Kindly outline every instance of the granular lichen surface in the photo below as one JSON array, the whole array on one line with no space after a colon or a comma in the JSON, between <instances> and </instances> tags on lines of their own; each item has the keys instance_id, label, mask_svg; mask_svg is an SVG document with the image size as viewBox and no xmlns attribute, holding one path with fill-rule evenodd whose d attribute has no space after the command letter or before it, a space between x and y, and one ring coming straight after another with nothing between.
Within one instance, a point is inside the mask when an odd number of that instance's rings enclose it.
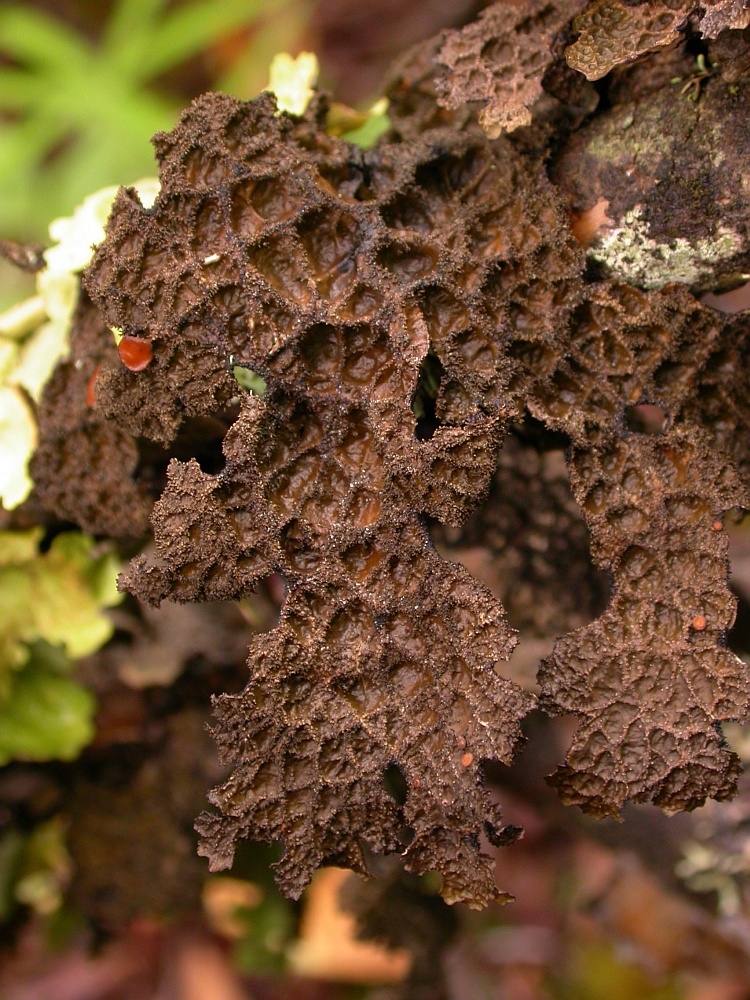
<instances>
[{"instance_id":1,"label":"granular lichen surface","mask_svg":"<svg viewBox=\"0 0 750 1000\"><path fill-rule=\"evenodd\" d=\"M540 596L559 577L579 580L594 619L587 624L564 602L528 619L541 629L569 629L540 668L541 708L580 717L570 753L551 780L563 798L597 815L617 815L627 800L652 801L673 812L732 794L739 766L717 729L721 719L746 719L750 694L746 665L725 647L736 608L729 586L725 512L748 504L748 321L703 307L685 283L643 288L593 271L569 224L574 205L551 184L539 150L559 109L562 149L581 112L562 61L576 4L550 13L535 3L523 30L538 34L521 45L534 65L546 45L550 58L519 99L518 123L530 122L528 139L489 138L461 105L461 75L445 78L478 31L409 57L394 78L394 131L369 152L325 134L325 98L318 96L305 116L277 115L271 95L246 103L214 93L195 101L172 132L155 137L162 189L153 207L144 209L133 190L120 191L103 242L86 273L69 362L61 363L45 395L34 474L42 497L60 514L114 536L141 536L150 505L156 551L134 559L123 585L144 602L242 599L272 572L284 578L285 596L278 625L252 641L246 690L216 699L214 733L231 776L210 795L216 810L199 818L202 848L214 869L230 866L237 842L246 837L283 843L277 877L296 897L319 865L336 862L366 873L369 853L400 853L411 872L440 871L444 899L482 905L499 895L483 837L497 845L513 841L484 780L484 761L510 762L521 741L520 721L537 702L503 674L516 640L499 600L463 567L437 554L428 527L437 521L456 543L481 544ZM603 612L600 579L585 569L586 523L593 564L609 574L611 594ZM561 468L543 457L564 442L572 495L560 491ZM262 396L242 388L237 368L263 379ZM536 522L515 498L522 487L539 503ZM505 76L488 74L486 100L503 94ZM198 426L214 451L189 451ZM100 470L90 483L80 474L83 454ZM129 350L117 353L109 327L121 330ZM436 60L437 85L424 68L424 53ZM565 538L570 538L577 566L565 567ZM556 65L554 100L542 87ZM541 527L561 535L540 548ZM512 542L498 543L508 524L517 525ZM496 34L496 13L479 22ZM437 103L452 85L449 112Z\"/></svg>"}]
</instances>

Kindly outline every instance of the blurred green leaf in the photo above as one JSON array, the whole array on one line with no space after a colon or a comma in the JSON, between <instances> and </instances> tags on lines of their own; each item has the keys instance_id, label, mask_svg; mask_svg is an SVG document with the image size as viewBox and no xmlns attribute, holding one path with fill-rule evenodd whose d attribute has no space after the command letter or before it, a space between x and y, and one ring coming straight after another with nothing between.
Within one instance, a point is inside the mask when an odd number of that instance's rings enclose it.
<instances>
[{"instance_id":1,"label":"blurred green leaf","mask_svg":"<svg viewBox=\"0 0 750 1000\"><path fill-rule=\"evenodd\" d=\"M154 169L149 139L156 131L172 128L182 103L153 87L155 78L257 20L270 6L263 0L192 0L175 7L162 0L117 0L100 44L95 46L49 14L18 4L0 6L0 52L15 64L0 66L0 185L0 234L21 239L41 238L50 219L68 212L93 190L112 184L131 184ZM275 5L274 15L286 7L286 0Z\"/></svg>"},{"instance_id":2,"label":"blurred green leaf","mask_svg":"<svg viewBox=\"0 0 750 1000\"><path fill-rule=\"evenodd\" d=\"M224 37L253 21L268 6L260 0L197 0L195 2L178 7L166 17L149 40L148 55L143 65L138 67L138 75L141 80L149 79L196 55Z\"/></svg>"},{"instance_id":3,"label":"blurred green leaf","mask_svg":"<svg viewBox=\"0 0 750 1000\"><path fill-rule=\"evenodd\" d=\"M293 935L294 929L294 915L289 902L277 892L267 890L260 904L253 908L239 907L236 912L237 919L242 922L245 934L235 943L233 959L236 968L243 973L281 973L286 967L285 950Z\"/></svg>"},{"instance_id":4,"label":"blurred green leaf","mask_svg":"<svg viewBox=\"0 0 750 1000\"><path fill-rule=\"evenodd\" d=\"M77 658L94 652L112 636L113 627L102 611L122 600L115 586L119 563L110 551L95 553L93 540L76 532L66 533L56 536L47 554L37 552L42 532L37 529L27 532L0 532L0 605L3 611L0 621L0 704L9 694L14 672L25 666L36 643L43 639L50 645L64 648L68 657Z\"/></svg>"},{"instance_id":5,"label":"blurred green leaf","mask_svg":"<svg viewBox=\"0 0 750 1000\"><path fill-rule=\"evenodd\" d=\"M67 62L87 61L91 52L87 43L62 23L31 7L17 5L5 7L0 18L0 48L14 59L42 67L64 69Z\"/></svg>"},{"instance_id":6,"label":"blurred green leaf","mask_svg":"<svg viewBox=\"0 0 750 1000\"><path fill-rule=\"evenodd\" d=\"M235 365L232 370L235 378L241 387L252 394L260 396L264 395L266 387L266 381L259 375L250 369Z\"/></svg>"},{"instance_id":7,"label":"blurred green leaf","mask_svg":"<svg viewBox=\"0 0 750 1000\"><path fill-rule=\"evenodd\" d=\"M9 695L0 708L0 766L13 759L40 761L55 759L73 760L93 737L95 702L91 693L79 684L42 663L32 660L12 678Z\"/></svg>"},{"instance_id":8,"label":"blurred green leaf","mask_svg":"<svg viewBox=\"0 0 750 1000\"><path fill-rule=\"evenodd\" d=\"M269 81L269 67L274 56L280 52L298 50L311 14L311 0L290 0L274 10L274 15L256 25L252 34L230 66L217 81L217 89L234 94L243 100L251 99L267 86Z\"/></svg>"},{"instance_id":9,"label":"blurred green leaf","mask_svg":"<svg viewBox=\"0 0 750 1000\"><path fill-rule=\"evenodd\" d=\"M610 944L603 942L578 942L568 957L568 974L550 984L551 996L558 1000L684 1000L684 991L671 976L654 978L638 965L622 961Z\"/></svg>"},{"instance_id":10,"label":"blurred green leaf","mask_svg":"<svg viewBox=\"0 0 750 1000\"><path fill-rule=\"evenodd\" d=\"M384 113L373 115L363 124L358 128L342 135L343 139L359 146L364 149L370 149L390 128L391 124L388 114Z\"/></svg>"}]
</instances>

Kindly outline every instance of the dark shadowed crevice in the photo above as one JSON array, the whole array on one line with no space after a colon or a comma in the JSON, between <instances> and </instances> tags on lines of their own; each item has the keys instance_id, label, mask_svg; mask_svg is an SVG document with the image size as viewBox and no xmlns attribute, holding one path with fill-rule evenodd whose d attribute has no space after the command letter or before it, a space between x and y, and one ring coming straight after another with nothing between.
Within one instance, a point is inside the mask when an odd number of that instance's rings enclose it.
<instances>
[{"instance_id":1,"label":"dark shadowed crevice","mask_svg":"<svg viewBox=\"0 0 750 1000\"><path fill-rule=\"evenodd\" d=\"M441 423L436 413L436 402L441 383L445 373L443 366L438 356L430 352L425 357L420 366L417 386L411 404L412 411L417 420L415 436L419 441L430 440Z\"/></svg>"},{"instance_id":2,"label":"dark shadowed crevice","mask_svg":"<svg viewBox=\"0 0 750 1000\"><path fill-rule=\"evenodd\" d=\"M724 518L723 524L717 519L715 526L717 531L723 530L727 532L729 544L729 557L731 568L731 587L738 600L737 615L733 626L728 634L728 645L737 654L744 657L750 656L750 521L746 518L744 523L737 523L731 514Z\"/></svg>"},{"instance_id":3,"label":"dark shadowed crevice","mask_svg":"<svg viewBox=\"0 0 750 1000\"><path fill-rule=\"evenodd\" d=\"M202 471L210 475L217 475L224 467L226 461L221 447L225 436L237 417L238 406L214 416L203 416L186 418L174 442L166 449L144 438L140 440L140 453L141 459L137 472L139 479L164 485L167 466L172 457L184 462L194 457Z\"/></svg>"},{"instance_id":4,"label":"dark shadowed crevice","mask_svg":"<svg viewBox=\"0 0 750 1000\"><path fill-rule=\"evenodd\" d=\"M406 801L407 795L407 789L406 780L401 770L394 761L386 769L383 776L383 780L384 786L388 794L399 806L403 806Z\"/></svg>"},{"instance_id":5,"label":"dark shadowed crevice","mask_svg":"<svg viewBox=\"0 0 750 1000\"><path fill-rule=\"evenodd\" d=\"M514 680L526 688L534 688L538 665L551 651L556 637L594 622L605 609L610 594L606 575L591 564L589 533L570 489L563 448L566 436L547 432L534 421L528 421L505 439L487 501L458 529L432 524L430 532L440 554L462 565L503 603L510 625L519 632L519 641L506 668Z\"/></svg>"},{"instance_id":6,"label":"dark shadowed crevice","mask_svg":"<svg viewBox=\"0 0 750 1000\"><path fill-rule=\"evenodd\" d=\"M408 792L407 782L403 772L396 762L391 762L383 773L383 785L387 793L400 808L406 804ZM415 835L415 830L404 823L397 834L398 839L406 849L413 842Z\"/></svg>"}]
</instances>

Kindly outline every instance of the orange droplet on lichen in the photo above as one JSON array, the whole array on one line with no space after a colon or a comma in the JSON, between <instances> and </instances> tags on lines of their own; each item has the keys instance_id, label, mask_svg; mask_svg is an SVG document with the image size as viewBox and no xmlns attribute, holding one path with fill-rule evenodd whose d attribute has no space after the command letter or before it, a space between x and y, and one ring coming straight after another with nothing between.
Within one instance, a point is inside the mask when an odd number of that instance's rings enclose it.
<instances>
[{"instance_id":1,"label":"orange droplet on lichen","mask_svg":"<svg viewBox=\"0 0 750 1000\"><path fill-rule=\"evenodd\" d=\"M707 623L705 616L701 615L698 615L693 618L692 624L693 628L697 631L702 631L706 629Z\"/></svg>"},{"instance_id":2,"label":"orange droplet on lichen","mask_svg":"<svg viewBox=\"0 0 750 1000\"><path fill-rule=\"evenodd\" d=\"M416 790L420 788L421 786L421 782L419 778L414 778L412 782L412 788Z\"/></svg>"},{"instance_id":3,"label":"orange droplet on lichen","mask_svg":"<svg viewBox=\"0 0 750 1000\"><path fill-rule=\"evenodd\" d=\"M151 361L153 356L151 342L139 338L123 336L120 341L117 348L121 361L130 371L139 372L146 368Z\"/></svg>"},{"instance_id":4,"label":"orange droplet on lichen","mask_svg":"<svg viewBox=\"0 0 750 1000\"><path fill-rule=\"evenodd\" d=\"M719 519L718 519L713 522L713 529L716 531L721 531L723 528L723 522Z\"/></svg>"},{"instance_id":5,"label":"orange droplet on lichen","mask_svg":"<svg viewBox=\"0 0 750 1000\"><path fill-rule=\"evenodd\" d=\"M474 762L474 757L472 753L468 752L463 755L461 759L461 763L463 767L468 768Z\"/></svg>"},{"instance_id":6,"label":"orange droplet on lichen","mask_svg":"<svg viewBox=\"0 0 750 1000\"><path fill-rule=\"evenodd\" d=\"M88 381L86 393L86 404L88 408L92 408L95 404L95 384L101 365L97 365Z\"/></svg>"}]
</instances>

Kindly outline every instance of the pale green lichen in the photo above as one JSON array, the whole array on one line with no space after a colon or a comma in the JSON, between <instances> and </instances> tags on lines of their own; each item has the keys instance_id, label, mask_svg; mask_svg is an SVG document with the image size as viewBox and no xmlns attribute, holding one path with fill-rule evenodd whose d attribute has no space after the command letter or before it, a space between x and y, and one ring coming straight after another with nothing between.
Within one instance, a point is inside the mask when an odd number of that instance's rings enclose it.
<instances>
[{"instance_id":1,"label":"pale green lichen","mask_svg":"<svg viewBox=\"0 0 750 1000\"><path fill-rule=\"evenodd\" d=\"M15 304L0 316L0 337L3 341L8 340L21 340L36 329L46 319L45 305L43 296L37 295Z\"/></svg>"},{"instance_id":2,"label":"pale green lichen","mask_svg":"<svg viewBox=\"0 0 750 1000\"><path fill-rule=\"evenodd\" d=\"M43 301L46 320L23 344L17 370L11 381L24 388L36 402L40 399L42 390L59 359L67 353L70 327L80 291L80 273L90 261L95 248L104 238L106 224L118 187L110 186L90 195L76 208L71 216L54 220L48 228L53 245L44 252L45 267L37 275L37 291ZM159 192L159 181L148 177L133 185L144 207L152 206Z\"/></svg>"},{"instance_id":3,"label":"pale green lichen","mask_svg":"<svg viewBox=\"0 0 750 1000\"><path fill-rule=\"evenodd\" d=\"M717 266L743 251L744 242L740 236L726 227L720 227L716 237L699 239L692 243L680 236L668 244L659 243L651 237L649 224L642 218L642 205L637 205L623 216L619 225L587 250L588 256L604 265L612 276L649 290L661 288L672 282L687 284L693 287L707 289L713 286L717 279Z\"/></svg>"},{"instance_id":4,"label":"pale green lichen","mask_svg":"<svg viewBox=\"0 0 750 1000\"><path fill-rule=\"evenodd\" d=\"M0 531L0 605L4 611L0 620L0 767L15 759L38 761L54 759L73 760L93 737L95 702L90 692L69 676L73 660L93 654L112 637L114 626L105 612L123 599L117 588L119 562L113 553L77 531L58 534L45 552L40 550L45 531L41 527L26 531ZM0 398L13 389L1 389Z\"/></svg>"},{"instance_id":5,"label":"pale green lichen","mask_svg":"<svg viewBox=\"0 0 750 1000\"><path fill-rule=\"evenodd\" d=\"M112 186L100 190L88 196L74 211L71 217L57 218L49 225L49 234L55 244L44 252L44 258L46 267L42 274L79 273L91 259L94 247L104 239L104 230L118 187ZM149 178L137 182L134 186L144 207L153 205L159 190L159 181Z\"/></svg>"},{"instance_id":6,"label":"pale green lichen","mask_svg":"<svg viewBox=\"0 0 750 1000\"><path fill-rule=\"evenodd\" d=\"M0 604L4 611L0 628L0 705L6 694L10 675L27 664L33 644L42 640L54 647L62 647L69 658L75 659L92 654L111 638L114 630L111 622L102 610L120 604L122 596L117 589L118 560L110 551L96 552L93 540L73 531L57 535L46 553L38 550L45 532L40 527L27 531L0 532Z\"/></svg>"},{"instance_id":7,"label":"pale green lichen","mask_svg":"<svg viewBox=\"0 0 750 1000\"><path fill-rule=\"evenodd\" d=\"M49 234L54 243L44 254L45 267L37 276L37 290L43 299L48 323L38 329L36 336L47 340L48 352L53 340L57 341L57 355L51 359L46 352L43 358L28 343L24 348L34 353L34 363L26 366L18 383L26 387L34 399L38 399L42 388L60 357L67 353L69 332L80 289L80 273L90 261L95 248L104 238L106 224L118 187L110 186L90 195L76 208L71 216L54 220L49 227ZM159 192L159 181L153 178L146 178L133 185L143 206L147 208L152 206ZM48 368L45 374L39 371L40 364ZM50 328L45 335L45 326Z\"/></svg>"},{"instance_id":8,"label":"pale green lichen","mask_svg":"<svg viewBox=\"0 0 750 1000\"><path fill-rule=\"evenodd\" d=\"M64 901L64 891L73 875L73 864L65 844L67 824L62 816L58 815L35 827L22 843L16 869L17 879L11 891L16 903L30 907L41 917L47 917L59 911Z\"/></svg>"},{"instance_id":9,"label":"pale green lichen","mask_svg":"<svg viewBox=\"0 0 750 1000\"><path fill-rule=\"evenodd\" d=\"M269 82L266 89L275 94L277 105L277 114L287 113L298 117L304 115L314 95L319 72L319 63L315 53L303 52L294 59L289 53L283 52L274 56L269 69ZM331 103L328 109L325 128L329 135L342 136L348 141L367 149L390 128L390 121L387 115L388 100L384 97L377 100L367 111L359 111L337 102Z\"/></svg>"},{"instance_id":10,"label":"pale green lichen","mask_svg":"<svg viewBox=\"0 0 750 1000\"><path fill-rule=\"evenodd\" d=\"M615 115L606 130L596 133L585 150L588 154L598 160L614 163L623 163L632 161L638 157L659 157L670 154L673 147L672 142L664 127L662 107L645 105L639 108L637 124L633 111L626 109Z\"/></svg>"},{"instance_id":11,"label":"pale green lichen","mask_svg":"<svg viewBox=\"0 0 750 1000\"><path fill-rule=\"evenodd\" d=\"M739 882L748 875L748 862L744 853L728 853L708 844L690 840L683 845L683 859L675 866L675 872L694 893L715 893L720 914L725 917L735 917L742 909L742 898Z\"/></svg>"}]
</instances>

